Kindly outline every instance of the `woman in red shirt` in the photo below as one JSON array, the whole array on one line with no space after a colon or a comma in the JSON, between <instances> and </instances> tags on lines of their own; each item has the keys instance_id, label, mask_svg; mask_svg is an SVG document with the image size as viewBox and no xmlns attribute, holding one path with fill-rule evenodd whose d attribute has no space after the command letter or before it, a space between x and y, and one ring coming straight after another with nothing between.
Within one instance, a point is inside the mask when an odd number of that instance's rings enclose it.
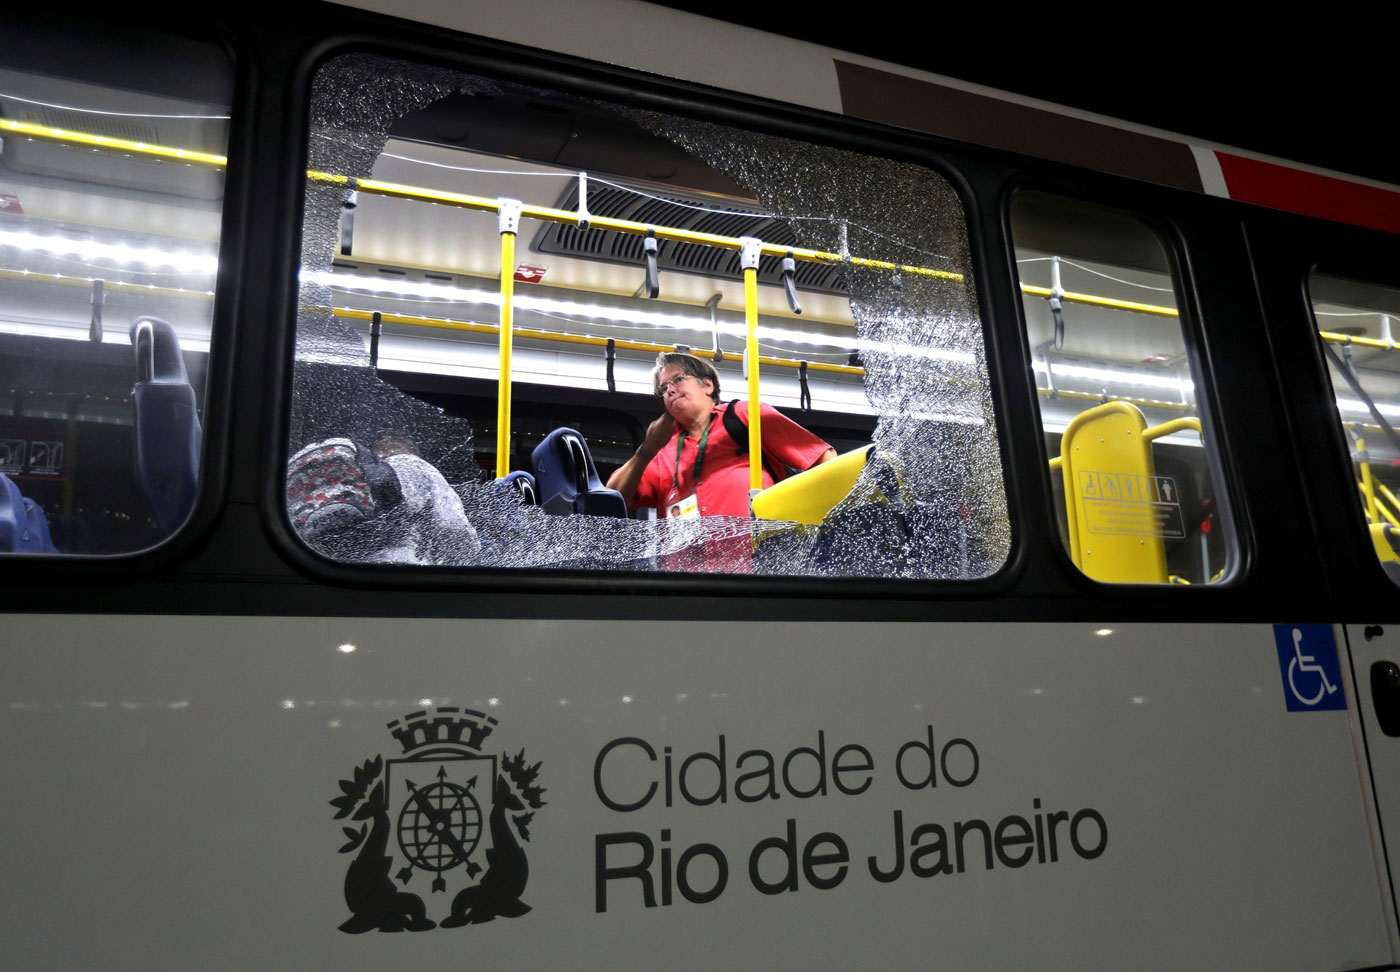
<instances>
[{"instance_id":1,"label":"woman in red shirt","mask_svg":"<svg viewBox=\"0 0 1400 972\"><path fill-rule=\"evenodd\" d=\"M664 414L650 424L644 441L631 459L612 474L607 485L621 493L631 510L643 506L657 507L660 516L749 516L749 458L724 428L723 415L730 405L719 402L719 377L711 363L684 353L658 354L654 375L655 392L665 408ZM836 453L828 444L769 406L761 405L763 456L801 470L835 459ZM748 403L740 401L732 406L746 427L748 420ZM766 469L763 473L763 488L774 484Z\"/></svg>"}]
</instances>

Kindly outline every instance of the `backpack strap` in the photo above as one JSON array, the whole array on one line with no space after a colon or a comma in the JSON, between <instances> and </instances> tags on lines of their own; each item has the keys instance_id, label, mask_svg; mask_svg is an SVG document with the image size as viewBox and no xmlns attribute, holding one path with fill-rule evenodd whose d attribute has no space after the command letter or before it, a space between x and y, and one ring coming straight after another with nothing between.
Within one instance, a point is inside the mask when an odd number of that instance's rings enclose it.
<instances>
[{"instance_id":1,"label":"backpack strap","mask_svg":"<svg viewBox=\"0 0 1400 972\"><path fill-rule=\"evenodd\" d=\"M735 399L730 401L722 414L722 420L725 430L736 445L736 455L747 455L748 449L747 421L737 414L736 406L740 399ZM762 464L775 484L785 479L785 468L774 469L774 464L765 452L762 458Z\"/></svg>"}]
</instances>

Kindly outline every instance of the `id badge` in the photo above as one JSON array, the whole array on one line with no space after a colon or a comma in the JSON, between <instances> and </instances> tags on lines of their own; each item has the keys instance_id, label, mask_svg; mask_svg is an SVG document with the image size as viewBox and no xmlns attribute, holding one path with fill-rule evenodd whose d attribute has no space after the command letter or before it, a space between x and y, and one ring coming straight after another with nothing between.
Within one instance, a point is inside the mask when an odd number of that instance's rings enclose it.
<instances>
[{"instance_id":1,"label":"id badge","mask_svg":"<svg viewBox=\"0 0 1400 972\"><path fill-rule=\"evenodd\" d=\"M672 500L667 507L667 518L688 518L700 516L697 495L693 494L686 497Z\"/></svg>"}]
</instances>

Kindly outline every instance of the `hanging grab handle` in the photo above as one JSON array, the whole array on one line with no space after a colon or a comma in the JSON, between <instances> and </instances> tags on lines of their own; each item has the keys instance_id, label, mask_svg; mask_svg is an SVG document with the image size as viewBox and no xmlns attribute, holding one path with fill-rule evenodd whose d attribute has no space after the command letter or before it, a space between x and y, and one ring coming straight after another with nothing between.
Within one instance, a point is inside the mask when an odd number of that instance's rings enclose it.
<instances>
[{"instance_id":1,"label":"hanging grab handle","mask_svg":"<svg viewBox=\"0 0 1400 972\"><path fill-rule=\"evenodd\" d=\"M717 365L726 359L720 343L719 332L718 307L723 295L717 291L707 300L705 305L709 312L712 340L714 355L713 361Z\"/></svg>"},{"instance_id":2,"label":"hanging grab handle","mask_svg":"<svg viewBox=\"0 0 1400 972\"><path fill-rule=\"evenodd\" d=\"M91 312L89 332L89 340L93 343L103 343L103 309L105 302L104 282L101 278L92 280L93 286L91 301Z\"/></svg>"},{"instance_id":3,"label":"hanging grab handle","mask_svg":"<svg viewBox=\"0 0 1400 972\"><path fill-rule=\"evenodd\" d=\"M793 313L799 315L803 312L798 296L795 280L795 259L791 251L782 259L782 268L781 275L789 305Z\"/></svg>"},{"instance_id":4,"label":"hanging grab handle","mask_svg":"<svg viewBox=\"0 0 1400 972\"><path fill-rule=\"evenodd\" d=\"M1051 296L1048 301L1053 320L1054 330L1054 336L1053 345L1056 350L1062 350L1064 345L1065 325L1061 300L1057 297Z\"/></svg>"},{"instance_id":5,"label":"hanging grab handle","mask_svg":"<svg viewBox=\"0 0 1400 972\"><path fill-rule=\"evenodd\" d=\"M343 257L352 255L355 213L358 201L358 192L351 190L342 204L342 210L340 226L340 253Z\"/></svg>"},{"instance_id":6,"label":"hanging grab handle","mask_svg":"<svg viewBox=\"0 0 1400 972\"><path fill-rule=\"evenodd\" d=\"M1051 263L1051 295L1048 301L1053 320L1054 330L1053 346L1055 350L1062 350L1064 345L1065 331L1065 322L1063 313L1062 300L1065 294L1062 284L1060 257L1054 256Z\"/></svg>"},{"instance_id":7,"label":"hanging grab handle","mask_svg":"<svg viewBox=\"0 0 1400 972\"><path fill-rule=\"evenodd\" d=\"M646 263L646 272L645 291L648 298L656 299L659 295L658 245L654 229L648 229L643 241L644 254Z\"/></svg>"}]
</instances>

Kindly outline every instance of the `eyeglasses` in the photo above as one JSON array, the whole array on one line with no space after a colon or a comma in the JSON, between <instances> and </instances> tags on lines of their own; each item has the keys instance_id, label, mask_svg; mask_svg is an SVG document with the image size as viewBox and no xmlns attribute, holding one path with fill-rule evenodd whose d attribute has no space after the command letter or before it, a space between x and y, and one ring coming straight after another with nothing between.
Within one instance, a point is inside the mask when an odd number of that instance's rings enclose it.
<instances>
[{"instance_id":1,"label":"eyeglasses","mask_svg":"<svg viewBox=\"0 0 1400 972\"><path fill-rule=\"evenodd\" d=\"M667 391L671 388L676 387L682 382L695 376L687 374L680 374L667 381L659 383L656 387L656 393L659 398L665 398Z\"/></svg>"}]
</instances>

